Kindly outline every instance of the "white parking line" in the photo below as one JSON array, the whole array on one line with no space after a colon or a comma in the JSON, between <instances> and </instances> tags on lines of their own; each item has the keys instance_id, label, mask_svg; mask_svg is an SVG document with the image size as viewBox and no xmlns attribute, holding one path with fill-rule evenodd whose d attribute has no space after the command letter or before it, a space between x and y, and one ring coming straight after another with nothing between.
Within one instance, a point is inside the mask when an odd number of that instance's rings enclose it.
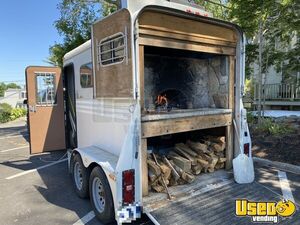
<instances>
[{"instance_id":1,"label":"white parking line","mask_svg":"<svg viewBox=\"0 0 300 225\"><path fill-rule=\"evenodd\" d=\"M0 153L8 152L20 149L26 148L30 147L27 145L25 146L23 146L9 149L1 150Z\"/></svg>"},{"instance_id":2,"label":"white parking line","mask_svg":"<svg viewBox=\"0 0 300 225\"><path fill-rule=\"evenodd\" d=\"M26 134L22 135L16 135L1 137L0 140L1 140L9 138L25 137L30 135L29 134Z\"/></svg>"},{"instance_id":3,"label":"white parking line","mask_svg":"<svg viewBox=\"0 0 300 225\"><path fill-rule=\"evenodd\" d=\"M83 217L78 220L78 221L73 224L74 225L84 225L90 221L95 217L95 215L93 211L91 211Z\"/></svg>"},{"instance_id":4,"label":"white parking line","mask_svg":"<svg viewBox=\"0 0 300 225\"><path fill-rule=\"evenodd\" d=\"M38 167L38 168L33 169L25 171L19 173L5 178L6 179L8 180L16 178L30 173L35 172L42 169L55 165L59 163L67 161L67 157L66 159L64 159L50 163L46 165Z\"/></svg>"},{"instance_id":5,"label":"white parking line","mask_svg":"<svg viewBox=\"0 0 300 225\"><path fill-rule=\"evenodd\" d=\"M146 214L149 218L154 224L155 225L160 225L160 223L152 216L150 212L145 211Z\"/></svg>"},{"instance_id":6,"label":"white parking line","mask_svg":"<svg viewBox=\"0 0 300 225\"><path fill-rule=\"evenodd\" d=\"M278 171L278 175L281 188L283 196L283 197L285 200L289 200L295 203L295 201L292 193L290 187L289 182L287 178L286 172L280 171Z\"/></svg>"}]
</instances>

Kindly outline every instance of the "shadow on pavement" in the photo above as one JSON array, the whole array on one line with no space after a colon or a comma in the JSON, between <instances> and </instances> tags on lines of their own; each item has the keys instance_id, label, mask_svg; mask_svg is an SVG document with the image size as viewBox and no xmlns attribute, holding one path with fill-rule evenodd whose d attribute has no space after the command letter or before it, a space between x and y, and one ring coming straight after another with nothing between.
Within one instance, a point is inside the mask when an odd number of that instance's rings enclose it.
<instances>
[{"instance_id":1,"label":"shadow on pavement","mask_svg":"<svg viewBox=\"0 0 300 225\"><path fill-rule=\"evenodd\" d=\"M0 165L2 165L13 168L22 170L24 171L32 169L36 169L38 167L43 166L48 164L59 160L63 158L66 158L66 150L60 150L62 151L51 152L38 155L33 155L25 158L19 159L15 159L11 158L7 161L3 161Z\"/></svg>"},{"instance_id":2,"label":"shadow on pavement","mask_svg":"<svg viewBox=\"0 0 300 225\"><path fill-rule=\"evenodd\" d=\"M26 125L20 125L22 126L8 127L0 127L0 136L1 138L17 136L21 135L27 141L29 141L29 135L28 130Z\"/></svg>"}]
</instances>

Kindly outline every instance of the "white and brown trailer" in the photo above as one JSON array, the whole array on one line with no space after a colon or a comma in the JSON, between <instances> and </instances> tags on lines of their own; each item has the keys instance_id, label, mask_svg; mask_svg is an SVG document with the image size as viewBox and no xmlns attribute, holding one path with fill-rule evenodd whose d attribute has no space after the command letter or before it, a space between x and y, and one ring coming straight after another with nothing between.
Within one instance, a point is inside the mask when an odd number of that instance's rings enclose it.
<instances>
[{"instance_id":1,"label":"white and brown trailer","mask_svg":"<svg viewBox=\"0 0 300 225\"><path fill-rule=\"evenodd\" d=\"M170 191L173 197L182 196L188 190L202 182L200 173L214 171L218 169L232 169L232 158L242 150L251 157L251 142L244 109L241 100L244 82L244 41L243 34L237 25L211 18L209 13L192 6L160 0L148 1L123 1L124 8L111 15L96 22L92 27L92 39L65 55L63 71L56 68L30 67L26 69L28 95L31 153L37 153L65 148L69 149L69 166L74 182L75 189L80 197L90 196L92 206L98 218L105 223L115 219L120 223L133 220L140 216L143 206L144 210L155 223L159 223L151 214L151 209L158 209L159 205L172 204L166 193L156 193Z\"/></svg>"}]
</instances>

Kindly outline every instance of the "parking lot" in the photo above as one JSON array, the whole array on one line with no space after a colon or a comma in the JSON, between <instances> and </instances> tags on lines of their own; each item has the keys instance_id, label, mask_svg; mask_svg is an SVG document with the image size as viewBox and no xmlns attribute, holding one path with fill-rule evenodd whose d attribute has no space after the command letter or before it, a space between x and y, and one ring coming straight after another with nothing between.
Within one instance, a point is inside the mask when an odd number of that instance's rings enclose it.
<instances>
[{"instance_id":1,"label":"parking lot","mask_svg":"<svg viewBox=\"0 0 300 225\"><path fill-rule=\"evenodd\" d=\"M43 224L47 225L62 224L73 224L86 215L91 211L89 200L84 200L77 197L72 189L71 180L67 172L67 161L62 158L65 152L55 152L50 154L46 154L30 156L29 153L28 134L24 125L20 123L10 128L1 128L0 149L1 158L0 169L0 187L1 191L0 196L0 217L1 219L0 224L6 225L17 224ZM93 219L89 224L97 224Z\"/></svg>"},{"instance_id":2,"label":"parking lot","mask_svg":"<svg viewBox=\"0 0 300 225\"><path fill-rule=\"evenodd\" d=\"M24 120L0 127L0 134L0 225L7 225L17 224L28 225L38 224L51 225L59 225L100 224L94 217L88 200L78 198L72 188L71 179L67 171L67 163L64 151L43 154L30 156L29 152L28 135ZM256 185L268 192L268 196L272 196L277 199L283 196L293 197L299 209L300 204L300 176L296 174L284 171L279 172L276 168L261 167L256 166ZM285 221L289 224L299 224L299 212L297 211L293 218ZM232 217L227 217L227 222L230 222L236 212L232 211ZM225 200L223 205L218 203L218 208L227 207ZM145 220L138 222L141 224L150 224ZM263 192L260 197L263 200L275 200L273 199L264 199ZM287 181L281 175L286 173ZM247 198L247 193L244 194L245 198ZM288 179L288 188L286 184ZM248 221L248 218L242 218Z\"/></svg>"}]
</instances>

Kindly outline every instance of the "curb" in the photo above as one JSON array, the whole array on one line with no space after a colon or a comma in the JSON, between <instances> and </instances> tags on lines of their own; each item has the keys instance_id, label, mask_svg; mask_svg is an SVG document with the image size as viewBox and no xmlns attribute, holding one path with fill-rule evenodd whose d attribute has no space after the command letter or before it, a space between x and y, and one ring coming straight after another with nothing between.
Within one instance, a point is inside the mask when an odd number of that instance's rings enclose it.
<instances>
[{"instance_id":1,"label":"curb","mask_svg":"<svg viewBox=\"0 0 300 225\"><path fill-rule=\"evenodd\" d=\"M253 156L253 161L259 164L266 166L272 166L282 170L286 170L286 171L298 174L300 174L300 166L292 165L293 164L284 163L276 161L273 161L265 159L254 157Z\"/></svg>"}]
</instances>

